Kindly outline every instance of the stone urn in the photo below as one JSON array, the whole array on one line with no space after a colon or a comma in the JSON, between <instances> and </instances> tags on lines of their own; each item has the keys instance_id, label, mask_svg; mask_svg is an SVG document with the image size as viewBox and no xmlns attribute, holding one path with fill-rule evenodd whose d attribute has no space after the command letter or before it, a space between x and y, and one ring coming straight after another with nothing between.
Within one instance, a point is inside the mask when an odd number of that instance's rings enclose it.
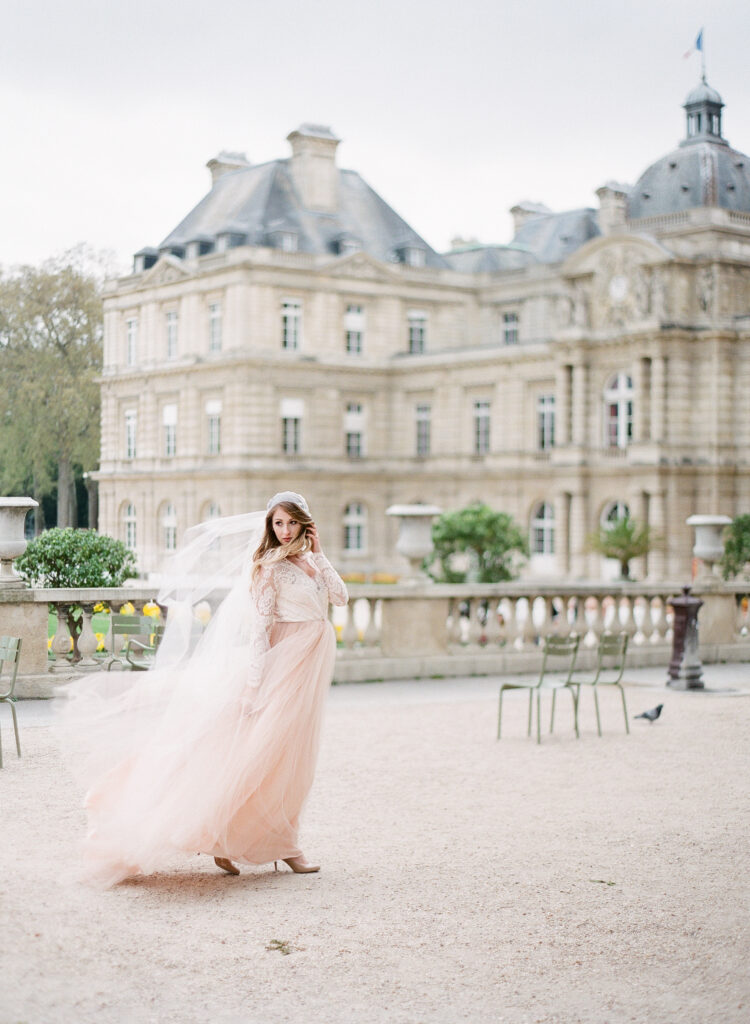
<instances>
[{"instance_id":1,"label":"stone urn","mask_svg":"<svg viewBox=\"0 0 750 1024\"><path fill-rule=\"evenodd\" d=\"M0 501L0 589L23 588L28 585L15 573L12 563L14 559L23 554L27 546L24 529L27 512L39 506L37 501L27 497L2 497Z\"/></svg>"},{"instance_id":2,"label":"stone urn","mask_svg":"<svg viewBox=\"0 0 750 1024\"><path fill-rule=\"evenodd\" d=\"M443 511L435 505L417 504L407 505L391 505L386 511L386 515L399 517L399 534L395 550L409 561L410 567L410 574L402 582L415 584L430 582L430 579L422 569L422 562L433 552L432 533L432 521Z\"/></svg>"},{"instance_id":3,"label":"stone urn","mask_svg":"<svg viewBox=\"0 0 750 1024\"><path fill-rule=\"evenodd\" d=\"M730 517L722 515L692 515L685 521L688 525L693 527L695 531L695 543L693 549L693 555L703 563L704 569L700 576L707 579L715 579L715 565L721 558L724 552L723 531L733 521Z\"/></svg>"}]
</instances>

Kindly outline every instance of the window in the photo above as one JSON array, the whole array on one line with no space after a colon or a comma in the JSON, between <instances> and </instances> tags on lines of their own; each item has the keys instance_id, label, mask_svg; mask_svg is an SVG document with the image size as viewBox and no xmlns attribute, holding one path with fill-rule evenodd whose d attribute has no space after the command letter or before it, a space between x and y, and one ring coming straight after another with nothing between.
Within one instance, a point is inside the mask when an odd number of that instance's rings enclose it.
<instances>
[{"instance_id":1,"label":"window","mask_svg":"<svg viewBox=\"0 0 750 1024\"><path fill-rule=\"evenodd\" d=\"M163 453L165 457L171 457L176 455L177 406L176 404L168 404L163 407L162 412L163 438Z\"/></svg>"},{"instance_id":2,"label":"window","mask_svg":"<svg viewBox=\"0 0 750 1024\"><path fill-rule=\"evenodd\" d=\"M136 457L137 447L136 443L137 425L137 411L132 409L125 411L125 448L126 458L131 459Z\"/></svg>"},{"instance_id":3,"label":"window","mask_svg":"<svg viewBox=\"0 0 750 1024\"><path fill-rule=\"evenodd\" d=\"M534 510L531 521L531 555L553 555L555 551L554 540L554 506L549 503L541 503Z\"/></svg>"},{"instance_id":4,"label":"window","mask_svg":"<svg viewBox=\"0 0 750 1024\"><path fill-rule=\"evenodd\" d=\"M411 310L408 314L408 351L412 354L418 354L424 352L426 340L426 333L427 317L425 312L418 310Z\"/></svg>"},{"instance_id":5,"label":"window","mask_svg":"<svg viewBox=\"0 0 750 1024\"><path fill-rule=\"evenodd\" d=\"M546 451L553 447L555 442L555 396L547 394L537 396L537 446L539 450Z\"/></svg>"},{"instance_id":6,"label":"window","mask_svg":"<svg viewBox=\"0 0 750 1024\"><path fill-rule=\"evenodd\" d=\"M136 549L137 538L136 521L136 512L135 507L132 503L128 503L125 507L123 520L124 524L124 540L126 547L132 550Z\"/></svg>"},{"instance_id":7,"label":"window","mask_svg":"<svg viewBox=\"0 0 750 1024\"><path fill-rule=\"evenodd\" d=\"M301 450L301 427L304 409L303 399L285 398L281 402L282 438L282 451L286 454L299 454Z\"/></svg>"},{"instance_id":8,"label":"window","mask_svg":"<svg viewBox=\"0 0 750 1024\"><path fill-rule=\"evenodd\" d=\"M428 404L417 404L415 411L416 435L416 455L423 457L430 455L431 441L431 406Z\"/></svg>"},{"instance_id":9,"label":"window","mask_svg":"<svg viewBox=\"0 0 750 1024\"><path fill-rule=\"evenodd\" d=\"M221 424L222 404L221 400L215 399L206 402L205 407L207 431L207 454L212 455L220 454L221 450Z\"/></svg>"},{"instance_id":10,"label":"window","mask_svg":"<svg viewBox=\"0 0 750 1024\"><path fill-rule=\"evenodd\" d=\"M178 351L178 315L176 311L171 311L166 313L166 356L168 360L176 359Z\"/></svg>"},{"instance_id":11,"label":"window","mask_svg":"<svg viewBox=\"0 0 750 1024\"><path fill-rule=\"evenodd\" d=\"M177 518L175 506L170 503L166 505L162 518L162 525L164 548L165 551L172 551L176 550L177 544Z\"/></svg>"},{"instance_id":12,"label":"window","mask_svg":"<svg viewBox=\"0 0 750 1024\"><path fill-rule=\"evenodd\" d=\"M361 458L364 454L364 413L361 403L348 403L344 419L346 453L349 458Z\"/></svg>"},{"instance_id":13,"label":"window","mask_svg":"<svg viewBox=\"0 0 750 1024\"><path fill-rule=\"evenodd\" d=\"M346 506L343 522L344 528L344 551L351 553L362 553L366 551L366 538L367 514L364 505L357 503L353 503Z\"/></svg>"},{"instance_id":14,"label":"window","mask_svg":"<svg viewBox=\"0 0 750 1024\"><path fill-rule=\"evenodd\" d=\"M518 344L519 338L518 332L519 326L519 318L517 313L513 312L508 312L503 314L503 336L504 344L509 345L514 344Z\"/></svg>"},{"instance_id":15,"label":"window","mask_svg":"<svg viewBox=\"0 0 750 1024\"><path fill-rule=\"evenodd\" d=\"M625 448L633 441L633 385L632 378L624 373L617 373L610 379L604 392L605 410L605 445L610 448Z\"/></svg>"},{"instance_id":16,"label":"window","mask_svg":"<svg viewBox=\"0 0 750 1024\"><path fill-rule=\"evenodd\" d=\"M132 367L136 365L137 361L138 318L129 318L126 322L126 360L127 366Z\"/></svg>"},{"instance_id":17,"label":"window","mask_svg":"<svg viewBox=\"0 0 750 1024\"><path fill-rule=\"evenodd\" d=\"M401 249L401 258L403 263L412 267L424 267L426 260L426 254L424 249L417 246L409 246Z\"/></svg>"},{"instance_id":18,"label":"window","mask_svg":"<svg viewBox=\"0 0 750 1024\"><path fill-rule=\"evenodd\" d=\"M218 503L214 502L210 502L206 510L204 518L207 520L221 517L221 509Z\"/></svg>"},{"instance_id":19,"label":"window","mask_svg":"<svg viewBox=\"0 0 750 1024\"><path fill-rule=\"evenodd\" d=\"M300 343L302 306L300 302L296 300L284 300L282 303L282 348L289 350L298 350Z\"/></svg>"},{"instance_id":20,"label":"window","mask_svg":"<svg viewBox=\"0 0 750 1024\"><path fill-rule=\"evenodd\" d=\"M605 528L614 524L621 520L629 518L630 512L629 507L626 503L619 501L614 501L605 506L601 518L601 525Z\"/></svg>"},{"instance_id":21,"label":"window","mask_svg":"<svg viewBox=\"0 0 750 1024\"><path fill-rule=\"evenodd\" d=\"M474 453L478 455L483 455L488 453L490 449L490 402L486 400L478 400L474 402Z\"/></svg>"},{"instance_id":22,"label":"window","mask_svg":"<svg viewBox=\"0 0 750 1024\"><path fill-rule=\"evenodd\" d=\"M359 305L348 305L345 316L344 321L346 348L346 353L358 355L362 353L365 322L365 318L363 307Z\"/></svg>"},{"instance_id":23,"label":"window","mask_svg":"<svg viewBox=\"0 0 750 1024\"><path fill-rule=\"evenodd\" d=\"M209 351L214 352L221 351L222 345L222 309L220 303L211 303L208 308L209 318Z\"/></svg>"}]
</instances>

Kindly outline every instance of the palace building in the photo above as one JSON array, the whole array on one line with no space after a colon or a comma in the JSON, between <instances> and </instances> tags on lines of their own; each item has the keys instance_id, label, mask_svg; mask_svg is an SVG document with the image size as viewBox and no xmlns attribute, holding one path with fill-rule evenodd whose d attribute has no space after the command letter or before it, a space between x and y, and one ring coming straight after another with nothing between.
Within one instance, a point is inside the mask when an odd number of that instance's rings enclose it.
<instances>
[{"instance_id":1,"label":"palace building","mask_svg":"<svg viewBox=\"0 0 750 1024\"><path fill-rule=\"evenodd\" d=\"M305 124L288 136L292 155L256 166L234 152L210 160L211 190L158 247L136 253L133 273L108 284L105 303L99 526L136 549L141 572L155 571L186 528L208 517L256 509L276 490L293 488L307 495L331 558L342 572L400 571L405 565L394 551L395 525L384 512L393 503L427 502L452 510L479 499L512 515L527 529L532 553L526 575L594 579L609 569L587 548L587 537L599 525L629 512L664 536L664 545L633 566L641 577L672 578L689 574L692 539L684 520L691 514L750 511L750 160L723 138L721 97L703 81L686 99L686 135L677 148L647 168L633 187L610 182L597 189L597 206L559 213L529 202L513 206L514 238L506 245L456 241L450 253L437 253L354 171L337 167L338 140L328 128Z\"/></svg>"}]
</instances>

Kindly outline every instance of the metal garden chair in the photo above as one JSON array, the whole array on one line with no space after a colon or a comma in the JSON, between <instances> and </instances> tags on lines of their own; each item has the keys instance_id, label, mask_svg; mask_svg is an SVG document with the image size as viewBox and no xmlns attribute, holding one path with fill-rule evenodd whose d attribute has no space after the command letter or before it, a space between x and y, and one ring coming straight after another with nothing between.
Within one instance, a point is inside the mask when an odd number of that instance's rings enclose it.
<instances>
[{"instance_id":1,"label":"metal garden chair","mask_svg":"<svg viewBox=\"0 0 750 1024\"><path fill-rule=\"evenodd\" d=\"M147 638L143 639L130 637L127 642L125 650L125 658L133 671L146 671L150 669L154 662L159 645L163 636L165 627L162 623L154 626L151 635L153 639Z\"/></svg>"},{"instance_id":2,"label":"metal garden chair","mask_svg":"<svg viewBox=\"0 0 750 1024\"><path fill-rule=\"evenodd\" d=\"M148 644L153 627L152 619L147 616L131 615L120 613L113 613L110 617L110 657L106 666L107 671L111 670L113 665L117 664L124 669L132 668L127 659L128 644L132 638L139 638Z\"/></svg>"},{"instance_id":3,"label":"metal garden chair","mask_svg":"<svg viewBox=\"0 0 750 1024\"><path fill-rule=\"evenodd\" d=\"M576 688L577 701L580 696L580 688L585 685L592 688L597 722L598 736L602 736L597 689L601 687L614 686L620 691L624 715L626 733L630 734L625 696L621 681L624 672L629 635L622 631L620 634L604 634L600 639L597 652L597 663L594 676L588 677L571 678L570 685Z\"/></svg>"},{"instance_id":4,"label":"metal garden chair","mask_svg":"<svg viewBox=\"0 0 750 1024\"><path fill-rule=\"evenodd\" d=\"M2 636L0 640L0 702L9 704L12 715L18 757L21 757L21 751L14 692L21 650L21 638ZM4 684L1 677L6 665L10 673L10 682ZM0 769L3 765L2 756L2 741L0 732Z\"/></svg>"},{"instance_id":5,"label":"metal garden chair","mask_svg":"<svg viewBox=\"0 0 750 1024\"><path fill-rule=\"evenodd\" d=\"M553 729L555 696L558 690L567 689L571 694L573 702L575 733L579 736L577 713L577 692L571 687L570 680L573 673L580 640L578 636L563 637L549 636L544 642L542 665L538 679L530 681L517 680L502 683L499 692L498 723L497 739L501 738L502 701L503 691L507 689L529 689L529 702L527 735L531 736L534 696L536 692L537 722L537 743L541 743L541 690L552 690L552 713L550 723L550 733ZM555 660L556 667L549 667L550 658ZM551 676L551 672L564 674Z\"/></svg>"}]
</instances>

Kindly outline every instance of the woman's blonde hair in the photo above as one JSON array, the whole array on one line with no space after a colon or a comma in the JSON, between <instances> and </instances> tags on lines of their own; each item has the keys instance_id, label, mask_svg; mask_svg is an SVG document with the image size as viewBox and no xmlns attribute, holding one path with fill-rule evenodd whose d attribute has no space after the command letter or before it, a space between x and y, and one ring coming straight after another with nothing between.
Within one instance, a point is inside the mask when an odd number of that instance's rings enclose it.
<instances>
[{"instance_id":1,"label":"woman's blonde hair","mask_svg":"<svg viewBox=\"0 0 750 1024\"><path fill-rule=\"evenodd\" d=\"M271 565L288 557L305 553L311 549L311 543L307 536L306 528L314 522L311 515L294 502L288 501L280 501L269 510L266 516L263 536L260 543L253 555L252 581L256 578L262 567ZM300 524L301 529L296 538L284 545L280 543L273 529L273 519L276 512L281 507Z\"/></svg>"}]
</instances>

